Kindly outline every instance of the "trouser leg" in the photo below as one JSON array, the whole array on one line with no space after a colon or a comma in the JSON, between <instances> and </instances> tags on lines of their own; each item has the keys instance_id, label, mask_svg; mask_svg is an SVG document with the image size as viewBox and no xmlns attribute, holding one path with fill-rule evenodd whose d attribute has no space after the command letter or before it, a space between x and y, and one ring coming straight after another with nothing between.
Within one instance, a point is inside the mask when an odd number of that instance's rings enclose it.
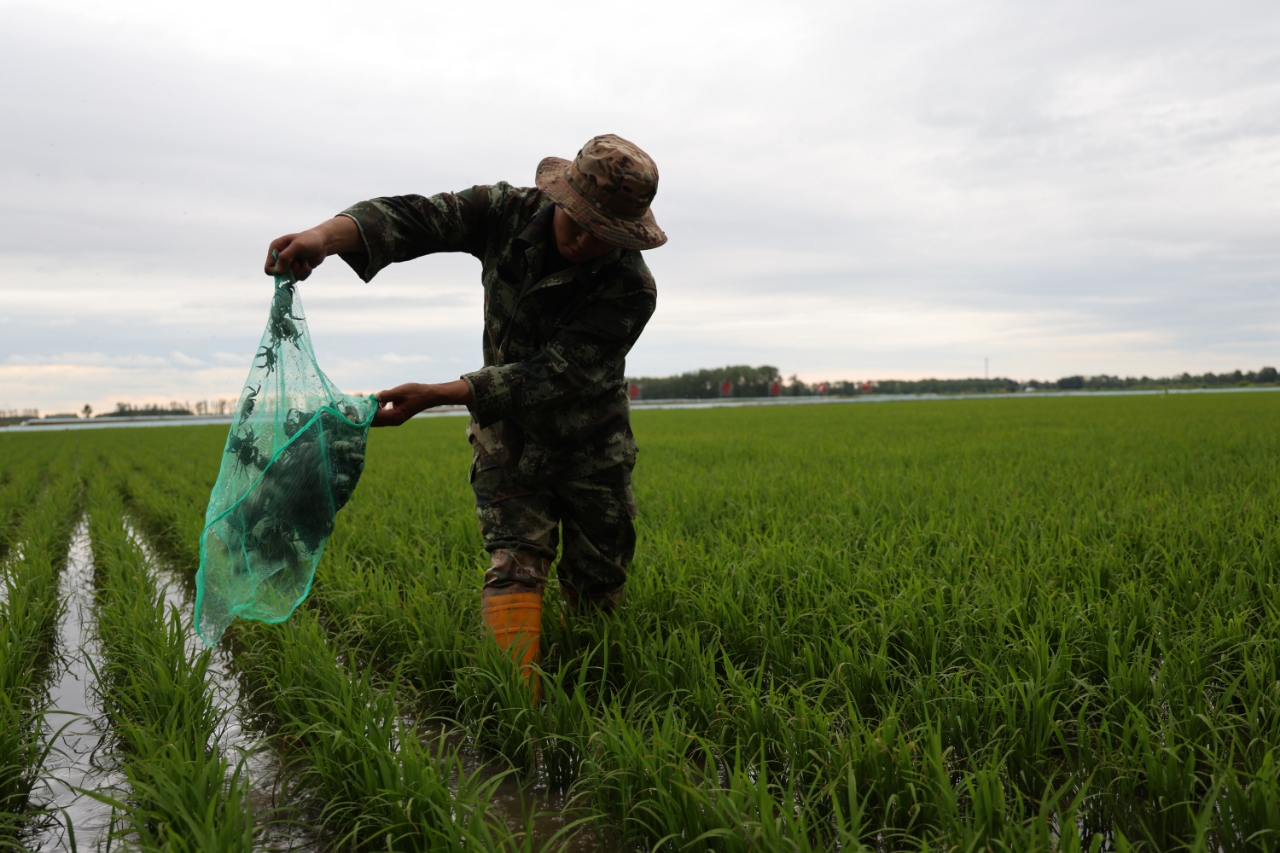
<instances>
[{"instance_id":1,"label":"trouser leg","mask_svg":"<svg viewBox=\"0 0 1280 853\"><path fill-rule=\"evenodd\" d=\"M588 608L611 609L618 604L625 588L627 570L634 555L636 540L634 524L636 506L631 484L631 464L621 464L581 479L558 484L553 489L563 528L564 545L557 571L559 582L566 601L575 611Z\"/></svg>"},{"instance_id":2,"label":"trouser leg","mask_svg":"<svg viewBox=\"0 0 1280 853\"><path fill-rule=\"evenodd\" d=\"M486 550L491 554L491 567L486 571L484 588L486 595L500 594L513 588L540 591L545 587L550 567L555 558L559 542L558 521L554 498L548 491L529 487L515 481L505 469L491 465L483 455L478 455L472 470L471 480L476 499L476 515Z\"/></svg>"},{"instance_id":3,"label":"trouser leg","mask_svg":"<svg viewBox=\"0 0 1280 853\"><path fill-rule=\"evenodd\" d=\"M542 595L558 542L558 520L554 513L554 501L546 491L526 488L514 482L502 468L483 466L484 458L478 457L472 471L472 483L476 496L476 515L490 558L482 594L482 617L499 647L510 654L523 671L526 682L532 684L535 703L541 690L533 667L540 661Z\"/></svg>"}]
</instances>

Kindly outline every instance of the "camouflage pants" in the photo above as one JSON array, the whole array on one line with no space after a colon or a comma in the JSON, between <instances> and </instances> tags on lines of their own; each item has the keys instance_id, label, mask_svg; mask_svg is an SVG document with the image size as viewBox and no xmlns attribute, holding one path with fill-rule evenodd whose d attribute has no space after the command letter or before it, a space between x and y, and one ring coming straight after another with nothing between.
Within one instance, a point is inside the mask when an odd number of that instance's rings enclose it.
<instances>
[{"instance_id":1,"label":"camouflage pants","mask_svg":"<svg viewBox=\"0 0 1280 853\"><path fill-rule=\"evenodd\" d=\"M476 498L476 515L493 566L486 572L485 587L487 595L514 584L542 590L563 536L563 549L557 569L558 580L567 600L576 608L583 600L608 607L620 598L636 542L634 526L636 507L631 486L632 463L619 464L581 479L535 486L517 481L508 470L497 465L482 450L477 451L470 478Z\"/></svg>"}]
</instances>

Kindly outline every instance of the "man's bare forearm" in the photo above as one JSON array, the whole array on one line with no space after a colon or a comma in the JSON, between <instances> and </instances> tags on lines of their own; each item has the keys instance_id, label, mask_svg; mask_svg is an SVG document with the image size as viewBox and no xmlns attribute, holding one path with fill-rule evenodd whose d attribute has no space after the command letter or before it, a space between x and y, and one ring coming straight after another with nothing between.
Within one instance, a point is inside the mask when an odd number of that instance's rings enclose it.
<instances>
[{"instance_id":1,"label":"man's bare forearm","mask_svg":"<svg viewBox=\"0 0 1280 853\"><path fill-rule=\"evenodd\" d=\"M326 255L331 255L364 250L364 246L359 229L353 219L345 215L339 215L318 225L312 230L320 232L323 236Z\"/></svg>"},{"instance_id":2,"label":"man's bare forearm","mask_svg":"<svg viewBox=\"0 0 1280 853\"><path fill-rule=\"evenodd\" d=\"M463 378L449 382L434 384L409 383L376 393L379 406L372 426L396 426L406 421L419 412L439 406L450 405L472 405L472 394L469 384Z\"/></svg>"},{"instance_id":3,"label":"man's bare forearm","mask_svg":"<svg viewBox=\"0 0 1280 853\"><path fill-rule=\"evenodd\" d=\"M424 386L423 387L430 389L430 406L453 405L462 405L469 406L472 402L472 395L470 387L466 381L461 379L448 382Z\"/></svg>"}]
</instances>

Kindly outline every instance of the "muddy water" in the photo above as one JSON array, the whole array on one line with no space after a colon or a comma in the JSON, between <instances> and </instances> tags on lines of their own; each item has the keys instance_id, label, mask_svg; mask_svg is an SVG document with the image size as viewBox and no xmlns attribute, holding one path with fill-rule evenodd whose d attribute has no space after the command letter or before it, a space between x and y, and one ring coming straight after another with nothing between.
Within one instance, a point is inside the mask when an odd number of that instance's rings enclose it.
<instances>
[{"instance_id":1,"label":"muddy water","mask_svg":"<svg viewBox=\"0 0 1280 853\"><path fill-rule=\"evenodd\" d=\"M565 794L537 787L525 788L509 776L497 790L491 804L496 812L504 816L509 827L516 831L523 828L525 815L529 815L535 847L539 849L567 825L577 819L565 811L567 804ZM581 853L593 853L601 849L595 837L589 829L580 829L566 842L561 838L554 849Z\"/></svg>"},{"instance_id":2,"label":"muddy water","mask_svg":"<svg viewBox=\"0 0 1280 853\"><path fill-rule=\"evenodd\" d=\"M46 721L56 734L44 766L44 776L32 795L34 800L46 803L62 822L40 828L26 843L34 851L92 850L105 834L111 819L110 807L74 789L96 790L121 787L124 776L114 769L104 752L108 747L94 690L90 660L96 658L92 601L93 566L87 518L82 518L74 530L66 564L59 582L64 609L58 625L57 648L58 659L49 690L51 712Z\"/></svg>"},{"instance_id":3,"label":"muddy water","mask_svg":"<svg viewBox=\"0 0 1280 853\"><path fill-rule=\"evenodd\" d=\"M568 811L568 798L564 792L537 784L523 784L512 774L508 774L500 783L490 803L494 814L504 820L512 830L523 831L528 820L535 842L535 848L540 849L568 824L582 817ZM560 838L554 849L578 853L592 853L604 849L590 828L578 827L567 840ZM492 763L486 763L478 752L464 748L461 753L465 769L469 772L498 773Z\"/></svg>"}]
</instances>

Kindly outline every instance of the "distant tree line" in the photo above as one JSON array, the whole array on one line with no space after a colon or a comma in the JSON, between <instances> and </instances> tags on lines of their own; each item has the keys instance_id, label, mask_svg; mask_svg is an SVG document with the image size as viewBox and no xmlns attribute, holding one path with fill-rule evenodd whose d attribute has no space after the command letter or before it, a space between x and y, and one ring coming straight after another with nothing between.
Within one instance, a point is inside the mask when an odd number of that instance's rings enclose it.
<instances>
[{"instance_id":1,"label":"distant tree line","mask_svg":"<svg viewBox=\"0 0 1280 853\"><path fill-rule=\"evenodd\" d=\"M709 399L723 396L738 397L768 397L775 383L782 385L782 378L776 367L765 365L757 367L740 365L711 369L705 369L667 377L642 377L627 380L634 386L638 386L641 399ZM722 393L726 382L730 383L728 393Z\"/></svg>"},{"instance_id":2,"label":"distant tree line","mask_svg":"<svg viewBox=\"0 0 1280 853\"><path fill-rule=\"evenodd\" d=\"M723 397L813 396L817 395L852 396L863 394L958 394L1013 393L1031 390L1143 390L1213 388L1276 384L1280 378L1275 367L1264 367L1256 371L1193 375L1188 373L1168 377L1073 376L1051 381L1036 380L1018 381L1006 377L947 379L801 382L795 374L785 380L776 367L765 365L757 367L739 365L688 372L675 376L629 378L633 397L641 399L711 399Z\"/></svg>"},{"instance_id":3,"label":"distant tree line","mask_svg":"<svg viewBox=\"0 0 1280 853\"><path fill-rule=\"evenodd\" d=\"M78 412L41 413L36 409L6 410L0 409L0 424L18 423L24 420L47 419L188 416L194 415L225 415L234 410L236 400L220 399L215 401L179 402L175 401L167 404L150 404L138 405L127 402L117 402L115 411L94 414L92 407L88 403Z\"/></svg>"},{"instance_id":4,"label":"distant tree line","mask_svg":"<svg viewBox=\"0 0 1280 853\"><path fill-rule=\"evenodd\" d=\"M157 416L188 416L193 414L189 405L177 402L172 402L165 406L154 404L149 404L138 406L125 402L118 402L116 410L112 412L102 413L96 416L100 418L120 417Z\"/></svg>"},{"instance_id":5,"label":"distant tree line","mask_svg":"<svg viewBox=\"0 0 1280 853\"><path fill-rule=\"evenodd\" d=\"M1063 377L1055 381L1030 380L1019 381L1004 377L953 379L838 381L804 383L795 374L785 379L774 365L740 365L687 372L676 376L628 378L633 396L639 399L679 399L756 398L774 396L854 396L862 394L972 394L1064 390L1084 391L1219 388L1276 385L1280 380L1276 367L1263 367L1256 371L1235 370L1229 373L1182 374L1165 377L1124 377L1107 375ZM214 401L137 405L119 401L115 411L94 415L87 404L78 416L105 418L109 417L224 415L234 410L235 400L221 399ZM0 425L41 417L36 409L0 410ZM45 417L77 417L76 413L45 415Z\"/></svg>"},{"instance_id":6,"label":"distant tree line","mask_svg":"<svg viewBox=\"0 0 1280 853\"><path fill-rule=\"evenodd\" d=\"M995 377L990 379L978 378L954 379L926 379L913 381L901 380L878 380L867 383L835 382L829 384L830 394L851 395L857 393L892 394L952 394L1007 393L1021 391L1024 387L1023 383L1003 377ZM866 385L870 385L870 391L858 391Z\"/></svg>"},{"instance_id":7,"label":"distant tree line","mask_svg":"<svg viewBox=\"0 0 1280 853\"><path fill-rule=\"evenodd\" d=\"M1215 374L1211 372L1199 375L1184 373L1175 376L1155 378L1146 376L1138 377L1123 377L1106 375L1065 377L1050 383L1032 381L1025 384L1030 387L1060 390L1152 390L1164 388L1217 388L1275 384L1279 377L1275 367L1263 367L1257 371L1246 372L1238 370L1228 373Z\"/></svg>"},{"instance_id":8,"label":"distant tree line","mask_svg":"<svg viewBox=\"0 0 1280 853\"><path fill-rule=\"evenodd\" d=\"M203 400L195 403L187 402L170 402L167 406L152 404L138 406L125 402L118 402L114 412L100 414L95 417L177 416L198 415L226 415L234 409L236 400L220 399L214 401ZM86 404L85 411L87 417L90 410Z\"/></svg>"},{"instance_id":9,"label":"distant tree line","mask_svg":"<svg viewBox=\"0 0 1280 853\"><path fill-rule=\"evenodd\" d=\"M23 420L39 417L38 409L0 409L0 425L9 425L19 423Z\"/></svg>"}]
</instances>

